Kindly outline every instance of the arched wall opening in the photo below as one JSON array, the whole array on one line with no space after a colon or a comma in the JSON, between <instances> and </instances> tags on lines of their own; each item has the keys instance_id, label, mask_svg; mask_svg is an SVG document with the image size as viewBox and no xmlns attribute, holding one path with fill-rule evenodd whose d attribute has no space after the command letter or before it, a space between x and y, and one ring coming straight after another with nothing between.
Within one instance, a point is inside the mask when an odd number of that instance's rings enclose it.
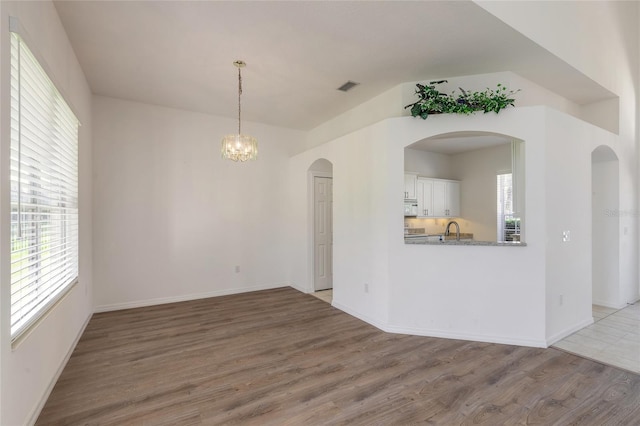
<instances>
[{"instance_id":1,"label":"arched wall opening","mask_svg":"<svg viewBox=\"0 0 640 426\"><path fill-rule=\"evenodd\" d=\"M321 158L314 161L308 168L309 232L311 245L309 262L312 267L310 280L312 292L333 289L333 164L327 159Z\"/></svg>"},{"instance_id":2,"label":"arched wall opening","mask_svg":"<svg viewBox=\"0 0 640 426\"><path fill-rule=\"evenodd\" d=\"M620 289L620 259L619 248L620 244L619 185L619 161L614 151L606 146L599 146L591 153L592 187L592 303L598 305L614 308L620 308L624 306Z\"/></svg>"},{"instance_id":3,"label":"arched wall opening","mask_svg":"<svg viewBox=\"0 0 640 426\"><path fill-rule=\"evenodd\" d=\"M438 134L421 140L404 147L405 194L416 194L418 208L416 216L405 216L405 233L416 232L410 228L424 229L427 234L439 234L450 220L460 224L462 234L466 237L480 241L503 242L521 242L526 240L524 233L525 191L524 144L521 139L505 134L482 131L461 131ZM428 209L429 202L425 199L432 195L432 182L437 183L444 179L443 185L455 186L456 200L447 200L460 208L444 210L444 216L439 213L441 209ZM456 199L459 191L459 205Z\"/></svg>"}]
</instances>

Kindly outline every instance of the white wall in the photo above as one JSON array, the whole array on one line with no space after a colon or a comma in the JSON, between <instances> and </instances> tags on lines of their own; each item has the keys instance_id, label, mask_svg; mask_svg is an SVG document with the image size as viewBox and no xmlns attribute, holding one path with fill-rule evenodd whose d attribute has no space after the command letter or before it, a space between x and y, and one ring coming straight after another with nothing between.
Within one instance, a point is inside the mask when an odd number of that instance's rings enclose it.
<instances>
[{"instance_id":1,"label":"white wall","mask_svg":"<svg viewBox=\"0 0 640 426\"><path fill-rule=\"evenodd\" d=\"M33 423L37 416L92 312L92 194L91 187L92 165L92 133L91 94L83 73L77 61L52 3L48 2L17 2L1 1L0 6L0 137L0 185L2 197L0 201L0 255L2 265L9 265L9 215L4 212L9 212L9 149L10 143L9 122L10 34L6 25L10 16L17 17L27 43L76 114L82 124L79 130L79 282L38 324L31 332L12 348L10 340L10 285L9 268L1 268L0 311L0 425L19 425Z\"/></svg>"},{"instance_id":2,"label":"white wall","mask_svg":"<svg viewBox=\"0 0 640 426\"><path fill-rule=\"evenodd\" d=\"M94 122L94 203L95 303L98 311L240 292L288 285L287 230L287 166L290 153L302 139L302 132L244 122L242 130L258 138L259 158L256 162L236 163L220 158L220 142L223 135L234 131L237 121L190 112L95 96L93 100Z\"/></svg>"},{"instance_id":3,"label":"white wall","mask_svg":"<svg viewBox=\"0 0 640 426\"><path fill-rule=\"evenodd\" d=\"M463 232L473 232L475 240L486 241L497 241L497 200L496 177L498 172L510 172L512 167L511 160L511 147L509 143L496 146L465 152L452 156L452 168L457 180L461 180L461 215L463 219L459 225L466 230Z\"/></svg>"},{"instance_id":4,"label":"white wall","mask_svg":"<svg viewBox=\"0 0 640 426\"><path fill-rule=\"evenodd\" d=\"M415 172L423 177L427 177L445 179L454 179L452 172L451 159L450 155L407 148L404 150L404 167L406 172Z\"/></svg>"}]
</instances>

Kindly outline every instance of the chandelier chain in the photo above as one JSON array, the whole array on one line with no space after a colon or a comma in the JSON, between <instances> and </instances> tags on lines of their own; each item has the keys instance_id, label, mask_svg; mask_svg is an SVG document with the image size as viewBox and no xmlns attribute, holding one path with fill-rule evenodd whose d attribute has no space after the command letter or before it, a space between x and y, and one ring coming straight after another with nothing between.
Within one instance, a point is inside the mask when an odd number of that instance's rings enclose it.
<instances>
[{"instance_id":1,"label":"chandelier chain","mask_svg":"<svg viewBox=\"0 0 640 426\"><path fill-rule=\"evenodd\" d=\"M238 133L240 136L241 132L241 102L242 86L241 69L242 68L238 67Z\"/></svg>"}]
</instances>

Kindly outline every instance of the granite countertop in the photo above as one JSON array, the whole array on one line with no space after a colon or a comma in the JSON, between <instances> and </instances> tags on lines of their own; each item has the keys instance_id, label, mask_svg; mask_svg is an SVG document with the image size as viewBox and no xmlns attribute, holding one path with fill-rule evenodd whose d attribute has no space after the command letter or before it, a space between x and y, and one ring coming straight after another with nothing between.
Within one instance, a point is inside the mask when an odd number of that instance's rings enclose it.
<instances>
[{"instance_id":1,"label":"granite countertop","mask_svg":"<svg viewBox=\"0 0 640 426\"><path fill-rule=\"evenodd\" d=\"M405 244L424 245L454 245L477 246L496 246L519 247L527 246L526 243L520 242L507 242L483 241L473 240L474 233L460 233L460 240L456 240L456 236L454 232L449 235L435 234L427 234L425 228L407 228L405 231ZM442 242L439 238L443 238Z\"/></svg>"},{"instance_id":2,"label":"granite countertop","mask_svg":"<svg viewBox=\"0 0 640 426\"><path fill-rule=\"evenodd\" d=\"M522 247L526 246L526 243L520 242L506 242L484 241L480 241L469 239L457 241L454 236L454 240L436 241L430 241L415 239L405 239L405 244L424 245L453 245L476 246L492 246L515 247Z\"/></svg>"},{"instance_id":3,"label":"granite countertop","mask_svg":"<svg viewBox=\"0 0 640 426\"><path fill-rule=\"evenodd\" d=\"M404 236L406 240L410 240L417 239L417 240L424 239L428 237L431 239L437 239L441 238L446 241L456 240L456 235L452 233L452 234L448 235L438 234L431 234L412 232L414 233L405 234ZM462 240L468 240L473 239L474 233L460 233L459 237L461 241Z\"/></svg>"}]
</instances>

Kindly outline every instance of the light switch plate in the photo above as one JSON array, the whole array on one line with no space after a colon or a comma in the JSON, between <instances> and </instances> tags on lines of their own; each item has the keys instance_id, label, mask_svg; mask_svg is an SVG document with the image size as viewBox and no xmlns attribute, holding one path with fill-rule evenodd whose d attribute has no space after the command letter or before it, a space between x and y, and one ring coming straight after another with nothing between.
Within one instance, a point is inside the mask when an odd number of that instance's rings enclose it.
<instances>
[{"instance_id":1,"label":"light switch plate","mask_svg":"<svg viewBox=\"0 0 640 426\"><path fill-rule=\"evenodd\" d=\"M562 241L565 242L569 242L570 240L570 231L568 230L562 232Z\"/></svg>"}]
</instances>

